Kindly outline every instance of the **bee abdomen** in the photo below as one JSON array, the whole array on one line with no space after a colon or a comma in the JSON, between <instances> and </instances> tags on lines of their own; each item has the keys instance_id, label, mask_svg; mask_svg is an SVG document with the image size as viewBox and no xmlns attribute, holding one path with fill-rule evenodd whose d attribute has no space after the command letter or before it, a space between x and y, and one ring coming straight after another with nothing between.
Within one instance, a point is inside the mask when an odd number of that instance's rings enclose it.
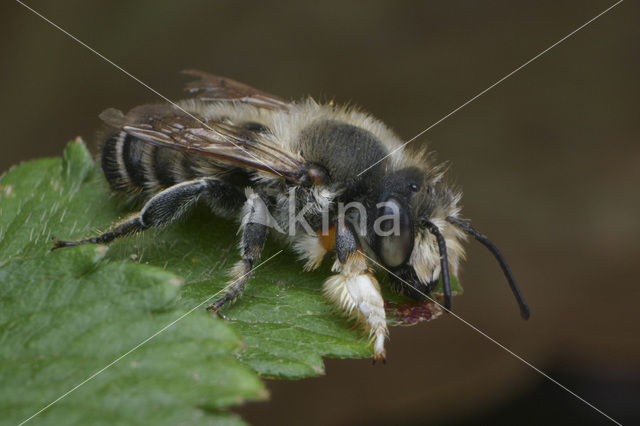
<instances>
[{"instance_id":1,"label":"bee abdomen","mask_svg":"<svg viewBox=\"0 0 640 426\"><path fill-rule=\"evenodd\" d=\"M103 146L101 160L103 172L113 190L126 192L131 194L154 193L188 179L193 178L193 174L182 153L165 148L158 147L144 142L125 132L116 132L109 137Z\"/></svg>"},{"instance_id":2,"label":"bee abdomen","mask_svg":"<svg viewBox=\"0 0 640 426\"><path fill-rule=\"evenodd\" d=\"M122 161L124 165L129 184L138 190L144 186L145 180L143 161L144 149L145 146L143 142L128 134L121 132L125 135L122 140Z\"/></svg>"},{"instance_id":3,"label":"bee abdomen","mask_svg":"<svg viewBox=\"0 0 640 426\"><path fill-rule=\"evenodd\" d=\"M136 169L134 165L140 166L141 160L141 153L137 143L133 137L124 132L116 132L109 137L104 144L101 155L101 165L106 179L113 190L129 192L138 192L142 189L144 182L144 175L141 168ZM133 162L129 159L133 156ZM134 144L132 148L132 140Z\"/></svg>"},{"instance_id":4,"label":"bee abdomen","mask_svg":"<svg viewBox=\"0 0 640 426\"><path fill-rule=\"evenodd\" d=\"M151 170L153 174L150 177L152 184L155 183L162 188L170 187L182 181L182 174L178 169L181 165L181 153L164 148L162 148L155 146L149 146L150 152Z\"/></svg>"}]
</instances>

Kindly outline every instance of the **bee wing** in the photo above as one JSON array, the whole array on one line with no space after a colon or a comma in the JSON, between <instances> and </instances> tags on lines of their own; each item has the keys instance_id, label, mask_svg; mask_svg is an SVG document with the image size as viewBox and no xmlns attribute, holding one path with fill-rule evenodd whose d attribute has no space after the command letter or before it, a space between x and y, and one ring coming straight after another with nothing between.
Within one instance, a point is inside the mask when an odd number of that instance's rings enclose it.
<instances>
[{"instance_id":1,"label":"bee wing","mask_svg":"<svg viewBox=\"0 0 640 426\"><path fill-rule=\"evenodd\" d=\"M276 96L231 79L195 70L184 70L183 73L189 75L200 78L198 80L191 82L186 85L186 90L191 93L195 93L197 98L206 102L216 102L233 101L245 103L261 108L265 108L275 110L288 110L290 106L290 102Z\"/></svg>"},{"instance_id":2,"label":"bee wing","mask_svg":"<svg viewBox=\"0 0 640 426\"><path fill-rule=\"evenodd\" d=\"M173 105L167 104L143 105L135 108L124 116L119 110L111 109L105 110L100 116L106 123L148 143L192 154L216 158L220 161L270 173L294 181L299 180L306 171L304 160L298 155L282 148L266 134L257 133L248 129L219 121L206 121L194 115L189 114Z\"/></svg>"}]
</instances>

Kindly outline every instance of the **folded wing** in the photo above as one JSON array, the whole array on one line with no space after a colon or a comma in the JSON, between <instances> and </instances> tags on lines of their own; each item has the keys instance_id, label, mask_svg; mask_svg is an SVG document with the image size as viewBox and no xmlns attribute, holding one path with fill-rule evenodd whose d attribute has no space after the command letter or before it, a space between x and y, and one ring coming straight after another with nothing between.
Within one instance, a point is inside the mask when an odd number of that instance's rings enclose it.
<instances>
[{"instance_id":1,"label":"folded wing","mask_svg":"<svg viewBox=\"0 0 640 426\"><path fill-rule=\"evenodd\" d=\"M223 162L266 172L293 181L298 181L306 172L305 162L300 156L285 149L276 142L271 134L255 131L221 121L207 120L174 104L160 104L156 105L143 105L135 108L125 115L121 111L114 109L107 109L100 116L108 125L126 132L145 142L164 147L192 154L211 157ZM190 91L196 93L196 98L204 102L241 102L261 108L287 110L291 105L279 98L233 80L196 71L185 71L190 75L197 76L201 79L186 86Z\"/></svg>"}]
</instances>

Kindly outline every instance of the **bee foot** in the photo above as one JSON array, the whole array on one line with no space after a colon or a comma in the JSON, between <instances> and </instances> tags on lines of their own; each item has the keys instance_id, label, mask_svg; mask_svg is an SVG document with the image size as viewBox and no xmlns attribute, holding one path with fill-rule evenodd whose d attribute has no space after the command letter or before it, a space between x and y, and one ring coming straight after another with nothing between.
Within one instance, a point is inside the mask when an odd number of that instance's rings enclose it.
<instances>
[{"instance_id":1,"label":"bee foot","mask_svg":"<svg viewBox=\"0 0 640 426\"><path fill-rule=\"evenodd\" d=\"M57 249L67 247L80 245L79 244L78 242L70 241L63 241L59 240L54 237L52 237L52 242L53 240L54 245L51 249L51 251L53 251Z\"/></svg>"},{"instance_id":2,"label":"bee foot","mask_svg":"<svg viewBox=\"0 0 640 426\"><path fill-rule=\"evenodd\" d=\"M215 301L214 303L207 307L206 310L210 312L214 312L219 318L226 320L228 318L223 314L219 311L220 306L216 306L216 305Z\"/></svg>"},{"instance_id":3,"label":"bee foot","mask_svg":"<svg viewBox=\"0 0 640 426\"><path fill-rule=\"evenodd\" d=\"M382 353L378 354L375 355L372 360L372 365L375 365L378 360L379 360L384 364L382 365L386 365L386 355L384 351Z\"/></svg>"},{"instance_id":4,"label":"bee foot","mask_svg":"<svg viewBox=\"0 0 640 426\"><path fill-rule=\"evenodd\" d=\"M229 300L227 296L225 296L215 301L205 309L208 311L212 311L215 312L218 316L219 317L226 320L228 318L220 312L220 308Z\"/></svg>"},{"instance_id":5,"label":"bee foot","mask_svg":"<svg viewBox=\"0 0 640 426\"><path fill-rule=\"evenodd\" d=\"M375 354L373 359L374 365L377 360L381 360L383 364L386 364L386 352L384 348L385 334L383 333L376 333L376 337L374 347L374 352Z\"/></svg>"}]
</instances>

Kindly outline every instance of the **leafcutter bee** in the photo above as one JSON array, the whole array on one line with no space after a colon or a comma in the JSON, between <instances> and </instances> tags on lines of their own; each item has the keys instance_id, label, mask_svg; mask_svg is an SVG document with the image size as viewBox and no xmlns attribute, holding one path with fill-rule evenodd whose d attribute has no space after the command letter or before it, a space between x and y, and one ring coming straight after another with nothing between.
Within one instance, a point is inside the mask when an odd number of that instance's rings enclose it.
<instances>
[{"instance_id":1,"label":"leafcutter bee","mask_svg":"<svg viewBox=\"0 0 640 426\"><path fill-rule=\"evenodd\" d=\"M392 288L418 300L425 300L442 278L445 309L451 309L450 273L456 275L464 255L463 241L469 234L485 245L496 257L517 300L523 319L530 313L502 256L494 245L460 216L461 193L445 181L444 167L434 163L427 152L407 151L401 140L380 121L354 108L318 103L311 98L292 103L233 80L196 71L185 72L199 79L186 86L194 97L174 104L142 105L125 114L111 108L100 114L110 130L101 152L101 166L112 190L125 192L146 203L137 214L117 224L101 235L79 241L55 241L54 249L88 243L108 243L117 238L176 221L197 202L205 202L217 215L234 215L239 219L241 233L240 258L232 270L233 278L222 296L207 309L216 311L241 295L268 234L282 234L303 260L305 270L317 269L328 252L335 252L333 273L323 285L324 296L347 315L357 319L371 336L376 359L385 359L384 341L388 333L383 296L372 272L377 269L388 272Z\"/></svg>"}]
</instances>

